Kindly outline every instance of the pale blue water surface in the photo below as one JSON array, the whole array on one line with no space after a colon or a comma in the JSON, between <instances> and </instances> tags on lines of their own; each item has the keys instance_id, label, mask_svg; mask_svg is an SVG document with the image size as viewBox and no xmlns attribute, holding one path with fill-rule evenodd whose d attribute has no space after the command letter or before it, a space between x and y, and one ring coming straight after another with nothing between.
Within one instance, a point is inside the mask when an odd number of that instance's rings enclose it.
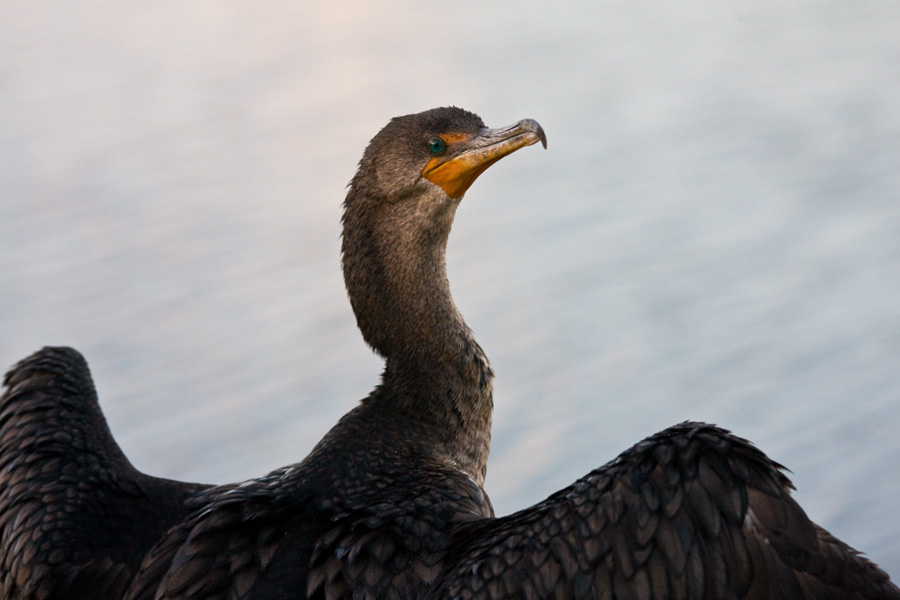
<instances>
[{"instance_id":1,"label":"pale blue water surface","mask_svg":"<svg viewBox=\"0 0 900 600\"><path fill-rule=\"evenodd\" d=\"M458 213L448 256L455 297L497 370L494 445L487 486L501 514L533 503L664 426L688 419L713 421L748 438L794 471L797 497L813 518L900 577L900 105L900 4L862 1L718 3L518 2L156 2L146 6L99 1L32 3L0 2L0 366L8 366L45 344L72 344L88 357L112 431L137 467L161 476L219 483L253 477L302 458L325 431L376 384L381 364L363 344L346 300L339 269L339 206L365 144L391 116L451 103L475 110L493 127L531 116L546 128L550 149L528 148L490 169L470 191Z\"/></svg>"}]
</instances>

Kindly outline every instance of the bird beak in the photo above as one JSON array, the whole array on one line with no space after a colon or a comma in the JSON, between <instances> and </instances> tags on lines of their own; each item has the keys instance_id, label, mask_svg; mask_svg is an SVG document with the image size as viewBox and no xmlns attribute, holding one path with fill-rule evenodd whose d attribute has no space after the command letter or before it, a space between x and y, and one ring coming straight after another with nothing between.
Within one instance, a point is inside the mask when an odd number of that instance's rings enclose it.
<instances>
[{"instance_id":1,"label":"bird beak","mask_svg":"<svg viewBox=\"0 0 900 600\"><path fill-rule=\"evenodd\" d=\"M540 125L532 119L526 119L506 127L494 129L481 129L475 136L442 136L450 149L445 155L432 158L422 171L422 176L443 189L451 199L460 199L480 174L497 161L523 147L541 142L545 149L547 145L546 136Z\"/></svg>"}]
</instances>

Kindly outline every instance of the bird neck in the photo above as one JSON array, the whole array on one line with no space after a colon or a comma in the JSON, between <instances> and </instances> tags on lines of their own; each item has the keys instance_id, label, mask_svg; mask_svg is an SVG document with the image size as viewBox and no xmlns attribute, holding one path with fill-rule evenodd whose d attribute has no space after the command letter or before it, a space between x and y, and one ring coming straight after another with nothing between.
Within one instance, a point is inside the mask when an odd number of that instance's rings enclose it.
<instances>
[{"instance_id":1,"label":"bird neck","mask_svg":"<svg viewBox=\"0 0 900 600\"><path fill-rule=\"evenodd\" d=\"M367 214L366 203L348 197L344 218L343 265L348 294L363 337L387 361L381 383L362 405L368 410L378 411L403 424L403 439L395 442L409 445L414 451L426 453L457 467L478 482L483 482L489 450L492 406L492 373L487 359L451 298L445 263L445 247L456 204L445 202L436 213L431 203L431 213L423 217L415 202L396 203Z\"/></svg>"}]
</instances>

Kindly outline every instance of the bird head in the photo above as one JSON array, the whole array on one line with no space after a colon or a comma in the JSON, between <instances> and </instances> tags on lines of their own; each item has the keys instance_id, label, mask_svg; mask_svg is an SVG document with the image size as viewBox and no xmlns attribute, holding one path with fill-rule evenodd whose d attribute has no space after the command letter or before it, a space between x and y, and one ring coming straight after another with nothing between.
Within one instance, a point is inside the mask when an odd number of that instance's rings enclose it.
<instances>
[{"instance_id":1,"label":"bird head","mask_svg":"<svg viewBox=\"0 0 900 600\"><path fill-rule=\"evenodd\" d=\"M466 191L481 173L497 161L521 148L541 142L546 148L546 137L538 122L527 119L506 127L491 129L474 113L456 107L446 107L394 118L373 138L365 152L353 179L344 205L343 230L343 261L345 281L361 329L368 342L383 354L391 354L406 338L404 323L425 323L454 312L445 275L444 252L456 209Z\"/></svg>"}]
</instances>

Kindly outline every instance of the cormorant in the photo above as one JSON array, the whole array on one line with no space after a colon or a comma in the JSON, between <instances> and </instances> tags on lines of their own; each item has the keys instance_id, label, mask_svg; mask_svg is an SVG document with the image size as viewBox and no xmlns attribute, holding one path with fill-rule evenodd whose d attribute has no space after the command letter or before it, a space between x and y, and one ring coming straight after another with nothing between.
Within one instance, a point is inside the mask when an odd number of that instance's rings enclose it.
<instances>
[{"instance_id":1,"label":"cormorant","mask_svg":"<svg viewBox=\"0 0 900 600\"><path fill-rule=\"evenodd\" d=\"M0 532L3 550L0 589L10 598L64 598L71 579L83 585L81 597L140 600L233 598L400 599L524 599L877 598L900 600L900 592L883 571L809 520L791 496L792 485L779 466L746 441L712 425L686 422L657 433L539 504L503 518L495 518L483 485L490 442L493 376L487 358L452 301L445 269L445 248L455 212L467 188L491 164L522 147L547 140L539 124L529 119L501 129L488 129L477 115L457 108L441 108L393 119L368 145L348 192L343 220L343 270L350 300L365 341L386 360L380 384L334 426L303 461L240 484L209 487L151 479L134 471L116 447L96 405L91 381L80 355L71 350L44 349L12 370L0 406ZM92 588L94 575L109 581Z\"/></svg>"}]
</instances>

